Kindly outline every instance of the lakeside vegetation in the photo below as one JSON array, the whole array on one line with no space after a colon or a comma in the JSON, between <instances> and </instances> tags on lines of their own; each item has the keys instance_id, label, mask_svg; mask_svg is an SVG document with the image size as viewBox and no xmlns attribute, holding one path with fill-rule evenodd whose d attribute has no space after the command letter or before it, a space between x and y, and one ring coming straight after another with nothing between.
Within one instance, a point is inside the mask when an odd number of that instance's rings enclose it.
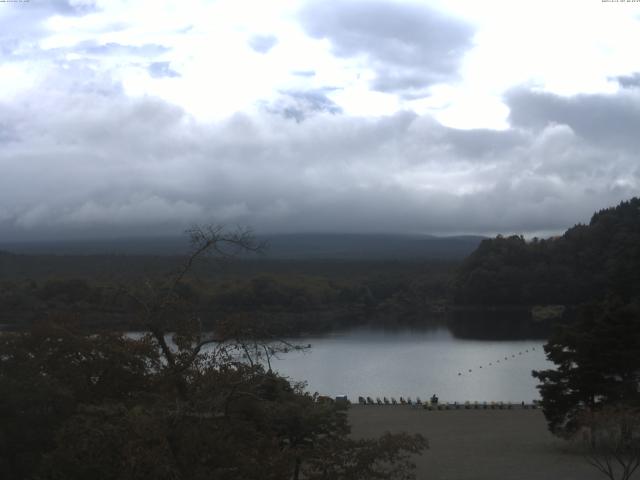
<instances>
[{"instance_id":1,"label":"lakeside vegetation","mask_svg":"<svg viewBox=\"0 0 640 480\"><path fill-rule=\"evenodd\" d=\"M291 334L322 331L368 322L383 324L401 319L406 323L417 322L421 318L441 315L451 299L450 285L454 274L456 263L449 261L421 261L269 260L257 258L221 262L213 260L195 267L192 275L183 282L178 293L199 315L206 327L214 328L216 323L230 315L248 316ZM136 314L135 305L128 296L122 294L123 288L130 288L141 278L153 279L177 268L184 257L106 256L88 256L20 255L0 253L0 323L7 328L24 328L43 317L74 313L86 327L98 329L133 329Z\"/></svg>"}]
</instances>

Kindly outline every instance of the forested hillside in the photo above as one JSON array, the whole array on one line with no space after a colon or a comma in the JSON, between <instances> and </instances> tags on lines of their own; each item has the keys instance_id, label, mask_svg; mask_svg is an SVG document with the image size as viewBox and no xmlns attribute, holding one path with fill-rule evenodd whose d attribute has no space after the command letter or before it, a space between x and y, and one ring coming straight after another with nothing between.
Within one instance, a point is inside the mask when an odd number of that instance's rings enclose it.
<instances>
[{"instance_id":1,"label":"forested hillside","mask_svg":"<svg viewBox=\"0 0 640 480\"><path fill-rule=\"evenodd\" d=\"M478 248L464 261L458 272L455 283L455 303L462 305L538 305L559 304L572 305L599 299L611 293L626 302L640 293L640 198L633 198L614 207L601 210L593 215L588 225L579 224L569 229L560 237L527 241L521 236L499 237L482 241Z\"/></svg>"},{"instance_id":2,"label":"forested hillside","mask_svg":"<svg viewBox=\"0 0 640 480\"><path fill-rule=\"evenodd\" d=\"M273 324L285 324L289 334L329 329L366 321L383 321L400 317L406 320L439 314L450 301L450 286L456 264L451 262L423 261L385 261L297 260L237 259L224 262L217 261L205 262L193 268L193 276L184 282L177 293L196 311L207 326L214 326L218 319L231 315L242 315ZM17 255L0 252L0 328L23 328L44 318L72 313L80 318L83 325L95 328L129 328L136 313L135 304L126 293L137 278L158 279L179 268L182 257L97 255L91 256Z\"/></svg>"}]
</instances>

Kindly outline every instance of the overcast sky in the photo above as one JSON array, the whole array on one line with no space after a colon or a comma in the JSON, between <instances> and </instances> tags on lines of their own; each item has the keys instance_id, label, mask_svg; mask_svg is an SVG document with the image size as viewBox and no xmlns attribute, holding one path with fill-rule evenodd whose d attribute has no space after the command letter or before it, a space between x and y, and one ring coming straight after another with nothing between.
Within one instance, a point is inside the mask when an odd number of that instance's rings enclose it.
<instances>
[{"instance_id":1,"label":"overcast sky","mask_svg":"<svg viewBox=\"0 0 640 480\"><path fill-rule=\"evenodd\" d=\"M593 211L639 194L640 178L640 3L593 0L435 0L431 1L171 0L25 0L0 2L0 235L4 240L180 232L196 222L248 225L258 232L350 232L551 234L588 219Z\"/></svg>"}]
</instances>

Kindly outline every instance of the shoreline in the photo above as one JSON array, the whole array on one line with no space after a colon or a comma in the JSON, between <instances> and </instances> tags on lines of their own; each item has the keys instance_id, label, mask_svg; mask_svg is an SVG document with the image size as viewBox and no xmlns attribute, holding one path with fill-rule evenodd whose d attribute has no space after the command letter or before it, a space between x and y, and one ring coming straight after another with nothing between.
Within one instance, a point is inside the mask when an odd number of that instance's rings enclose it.
<instances>
[{"instance_id":1,"label":"shoreline","mask_svg":"<svg viewBox=\"0 0 640 480\"><path fill-rule=\"evenodd\" d=\"M385 407L403 407L433 411L458 410L533 410L541 408L537 400L529 403L525 402L495 401L468 401L460 402L454 401L440 402L433 404L429 402L417 403L414 400L411 404L406 401L397 401L391 396L392 403L377 403L376 401L363 403L362 401L356 402L350 400L349 407L355 406L368 408ZM340 401L337 396L336 399L331 401L339 402Z\"/></svg>"}]
</instances>

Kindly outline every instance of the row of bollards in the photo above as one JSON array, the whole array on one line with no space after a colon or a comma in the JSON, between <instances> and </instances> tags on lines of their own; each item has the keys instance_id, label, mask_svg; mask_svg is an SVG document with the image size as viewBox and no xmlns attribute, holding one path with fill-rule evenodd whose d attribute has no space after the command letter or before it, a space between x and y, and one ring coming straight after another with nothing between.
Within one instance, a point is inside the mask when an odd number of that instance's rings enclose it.
<instances>
[{"instance_id":1,"label":"row of bollards","mask_svg":"<svg viewBox=\"0 0 640 480\"><path fill-rule=\"evenodd\" d=\"M381 398L376 396L375 402L370 396L364 397L360 396L358 399L358 403L362 405L399 405L397 404L406 405L424 405L420 397L416 397L415 401L409 397L405 398L401 396L398 401L393 397L388 398L386 397Z\"/></svg>"},{"instance_id":2,"label":"row of bollards","mask_svg":"<svg viewBox=\"0 0 640 480\"><path fill-rule=\"evenodd\" d=\"M386 398L375 397L375 401L371 396L364 397L360 396L358 399L358 405L414 405L429 410L459 410L463 409L470 410L489 410L536 409L540 407L538 401L534 400L530 403L520 402L522 403L504 402L485 402L473 402L467 401L463 403L453 402L448 402L444 403L428 401L424 402L418 397L414 400L409 397L405 398L400 396L398 401L394 397Z\"/></svg>"},{"instance_id":3,"label":"row of bollards","mask_svg":"<svg viewBox=\"0 0 640 480\"><path fill-rule=\"evenodd\" d=\"M527 403L523 402L519 403L505 402L465 402L462 404L456 402L450 403L438 403L434 404L430 403L422 407L428 410L458 410L462 409L471 410L502 410L525 409L539 409L539 403L535 400L531 403Z\"/></svg>"}]
</instances>

